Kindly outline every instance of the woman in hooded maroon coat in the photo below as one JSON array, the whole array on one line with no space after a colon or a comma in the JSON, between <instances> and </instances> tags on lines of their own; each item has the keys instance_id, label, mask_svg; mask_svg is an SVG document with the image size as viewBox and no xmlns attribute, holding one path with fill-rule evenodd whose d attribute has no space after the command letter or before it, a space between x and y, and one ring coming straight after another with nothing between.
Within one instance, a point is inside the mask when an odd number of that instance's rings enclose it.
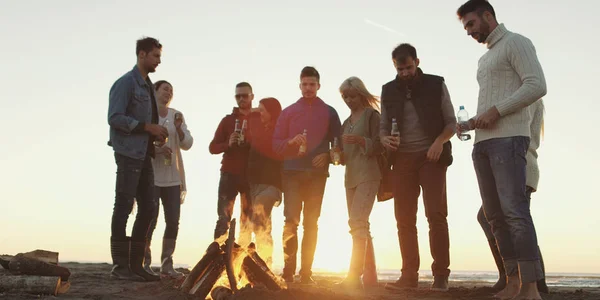
<instances>
[{"instance_id":1,"label":"woman in hooded maroon coat","mask_svg":"<svg viewBox=\"0 0 600 300\"><path fill-rule=\"evenodd\" d=\"M249 137L250 147L247 173L250 186L250 193L253 211L251 220L256 238L257 250L259 254L267 263L271 269L272 266L273 241L271 231L271 214L273 207L278 207L282 200L281 184L282 158L273 151L272 144L272 140L275 127L278 118L282 110L281 106L278 100L274 98L265 98L259 101L259 106L257 110L261 115L250 119L250 132Z\"/></svg>"}]
</instances>

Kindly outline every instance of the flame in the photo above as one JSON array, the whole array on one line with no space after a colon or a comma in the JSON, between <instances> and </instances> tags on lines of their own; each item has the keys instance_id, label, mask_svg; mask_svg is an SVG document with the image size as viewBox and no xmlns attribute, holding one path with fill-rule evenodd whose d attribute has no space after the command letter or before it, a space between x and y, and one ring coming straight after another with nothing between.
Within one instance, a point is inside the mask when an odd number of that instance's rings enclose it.
<instances>
[{"instance_id":1,"label":"flame","mask_svg":"<svg viewBox=\"0 0 600 300\"><path fill-rule=\"evenodd\" d=\"M214 240L216 242L220 245L224 243L227 239L228 238L228 234L226 233L222 235Z\"/></svg>"},{"instance_id":2,"label":"flame","mask_svg":"<svg viewBox=\"0 0 600 300\"><path fill-rule=\"evenodd\" d=\"M249 283L249 282L245 275L242 271L242 266L243 260L248 254L245 249L239 249L240 253L237 258L233 262L234 274L236 275L237 289L241 289L242 288ZM212 287L211 292L217 287L222 286L231 289L230 283L227 274L226 269L220 276L216 283Z\"/></svg>"},{"instance_id":3,"label":"flame","mask_svg":"<svg viewBox=\"0 0 600 300\"><path fill-rule=\"evenodd\" d=\"M253 215L248 219L242 220L239 229L240 229L238 243L242 247L237 249L240 252L233 262L234 275L236 275L237 289L241 289L250 283L245 273L242 268L243 261L249 254L247 247L252 241L252 233L254 233L254 238L256 246L256 252L266 263L269 269L272 270L273 239L271 231L272 227L271 220L271 216L267 214L262 204L257 204L253 206ZM226 270L221 274L211 291L218 287L226 287L231 289L229 280ZM283 279L275 275L275 281L279 284L281 288L287 288L287 285ZM214 240L220 244L225 243L228 237L227 233Z\"/></svg>"},{"instance_id":4,"label":"flame","mask_svg":"<svg viewBox=\"0 0 600 300\"><path fill-rule=\"evenodd\" d=\"M258 254L267 264L270 270L272 268L273 240L272 235L272 231L271 216L265 212L264 205L259 203L253 206L253 213L252 220L255 237L256 250Z\"/></svg>"}]
</instances>

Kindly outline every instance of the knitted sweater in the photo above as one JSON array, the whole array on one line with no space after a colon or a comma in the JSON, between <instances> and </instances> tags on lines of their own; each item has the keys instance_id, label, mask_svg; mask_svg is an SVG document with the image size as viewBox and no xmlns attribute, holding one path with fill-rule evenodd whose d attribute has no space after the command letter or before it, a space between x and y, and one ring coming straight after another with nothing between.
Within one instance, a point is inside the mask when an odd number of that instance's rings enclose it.
<instances>
[{"instance_id":1,"label":"knitted sweater","mask_svg":"<svg viewBox=\"0 0 600 300\"><path fill-rule=\"evenodd\" d=\"M530 124L531 118L529 110L525 108L544 96L546 92L546 83L543 71L537 57L535 48L529 39L521 35L507 30L503 24L499 24L488 37L486 41L488 50L480 59L477 74L477 79L480 87L478 100L477 115L482 114L495 105L501 116L494 126L488 129L475 129L475 143L490 139L517 136L531 137Z\"/></svg>"},{"instance_id":2,"label":"knitted sweater","mask_svg":"<svg viewBox=\"0 0 600 300\"><path fill-rule=\"evenodd\" d=\"M531 125L530 123L531 138L529 148L526 157L527 164L526 169L526 184L536 190L538 185L540 175L537 160L538 157L537 150L540 144L541 132L543 120L544 108L543 100L541 99L528 107L532 116Z\"/></svg>"},{"instance_id":3,"label":"knitted sweater","mask_svg":"<svg viewBox=\"0 0 600 300\"><path fill-rule=\"evenodd\" d=\"M169 124L166 126L169 132L168 141L165 146L171 148L172 152L172 163L168 166L164 165L164 161L165 155L161 148L156 148L156 156L152 161L154 173L154 177L155 185L159 187L181 186L180 203L184 203L187 192L184 164L181 150L187 151L192 147L194 140L188 128L184 117L181 128L186 136L181 141L175 127L175 122L174 118L176 113L181 113L173 108L168 108L168 113L165 118L159 117L159 124L165 126L165 120L169 120Z\"/></svg>"}]
</instances>

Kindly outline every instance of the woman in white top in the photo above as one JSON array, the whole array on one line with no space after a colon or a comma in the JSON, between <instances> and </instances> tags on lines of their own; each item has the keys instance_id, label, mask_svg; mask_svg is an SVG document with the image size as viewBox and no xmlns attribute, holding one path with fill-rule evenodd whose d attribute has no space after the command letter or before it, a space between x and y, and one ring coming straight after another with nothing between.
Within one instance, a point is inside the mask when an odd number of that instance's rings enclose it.
<instances>
[{"instance_id":1,"label":"woman in white top","mask_svg":"<svg viewBox=\"0 0 600 300\"><path fill-rule=\"evenodd\" d=\"M159 115L159 124L167 128L169 133L168 138L164 146L156 148L155 157L152 161L154 171L155 191L157 203L162 200L166 225L163 238L160 273L161 277L168 277L177 278L184 275L174 270L172 256L175 249L179 226L180 208L184 201L186 190L185 175L181 150L189 150L193 143L193 138L188 129L181 112L169 107L173 96L173 88L169 82L162 80L156 82L154 86ZM156 226L159 210L158 206L148 232L148 239L144 267L150 273L151 255L150 246L153 233Z\"/></svg>"}]
</instances>

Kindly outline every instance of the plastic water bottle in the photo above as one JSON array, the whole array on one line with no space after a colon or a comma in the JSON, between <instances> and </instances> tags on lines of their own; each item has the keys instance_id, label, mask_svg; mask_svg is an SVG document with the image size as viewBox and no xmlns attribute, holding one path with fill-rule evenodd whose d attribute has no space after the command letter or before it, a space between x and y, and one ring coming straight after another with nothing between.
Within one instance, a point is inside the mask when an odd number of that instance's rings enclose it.
<instances>
[{"instance_id":1,"label":"plastic water bottle","mask_svg":"<svg viewBox=\"0 0 600 300\"><path fill-rule=\"evenodd\" d=\"M461 105L457 114L457 119L459 126L460 133L458 138L462 141L466 141L471 139L471 135L467 133L466 132L470 131L469 120L468 112L463 108L465 107Z\"/></svg>"}]
</instances>

